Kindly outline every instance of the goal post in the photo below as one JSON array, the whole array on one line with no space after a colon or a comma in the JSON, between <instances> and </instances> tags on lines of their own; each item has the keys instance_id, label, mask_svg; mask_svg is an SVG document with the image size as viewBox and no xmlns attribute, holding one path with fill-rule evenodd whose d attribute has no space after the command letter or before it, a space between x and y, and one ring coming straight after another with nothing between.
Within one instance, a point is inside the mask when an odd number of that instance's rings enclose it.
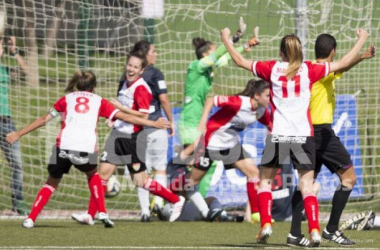
<instances>
[{"instance_id":1,"label":"goal post","mask_svg":"<svg viewBox=\"0 0 380 250\"><path fill-rule=\"evenodd\" d=\"M143 1L139 0L91 1L62 0L58 1L36 0L6 0L0 3L0 35L1 31L1 11L5 10L4 52L0 59L1 65L9 69L9 92L8 96L0 94L2 98L8 98L11 117L15 125L19 129L46 113L56 100L64 94L64 89L73 73L80 68L88 68L96 74L98 82L96 92L106 99L115 98L119 79L124 67L127 54L135 42L145 38L154 42L158 54L157 67L163 72L168 88L168 97L177 110L182 106L185 77L189 63L196 58L191 42L193 38L199 36L221 45L220 30L228 26L233 33L238 27L239 16L243 17L248 27L241 44L247 39L255 26L260 26L260 44L243 56L256 60L279 59L279 44L282 37L297 30L297 7L295 1L277 0L199 0L191 1L177 0ZM374 197L367 200L350 202L345 211L352 211L367 208L380 209L379 185L380 177L380 76L379 72L380 56L357 65L335 83L339 102L333 125L340 121L339 136L351 154L358 170L357 197ZM380 2L376 0L359 0L355 1L339 0L316 0L307 2L301 21L308 33L305 38L304 57L310 60L314 58L314 41L320 33L329 33L337 39L337 59L342 57L356 41L355 29L364 28L370 33L366 47L371 41L380 49ZM47 162L59 128L59 123L54 121L46 127L21 138L23 173L23 193L26 204L30 208L39 189L47 179ZM89 194L85 175L73 168L65 177L46 207L44 217L67 218L72 211L86 210ZM232 62L227 66L215 70L212 94L233 94L239 92L253 75L238 68ZM123 191L115 198L106 200L107 208L117 217L123 218L138 214L139 208L136 192L129 177L122 175L123 167L118 175ZM12 170L2 151L0 158L0 215L3 218L13 218L11 196ZM21 56L25 58L29 69L29 75L23 74L16 60L8 53L6 42L11 35L15 35ZM100 152L103 147L109 129L100 121L98 129ZM263 137L252 131L247 140L254 145ZM328 209L331 203L327 197L321 207ZM323 181L336 183L336 179L330 179L327 172ZM366 93L353 96L359 89L364 89ZM8 87L1 83L0 89ZM157 7L156 3L162 3L161 7ZM261 149L257 147L258 155Z\"/></svg>"}]
</instances>

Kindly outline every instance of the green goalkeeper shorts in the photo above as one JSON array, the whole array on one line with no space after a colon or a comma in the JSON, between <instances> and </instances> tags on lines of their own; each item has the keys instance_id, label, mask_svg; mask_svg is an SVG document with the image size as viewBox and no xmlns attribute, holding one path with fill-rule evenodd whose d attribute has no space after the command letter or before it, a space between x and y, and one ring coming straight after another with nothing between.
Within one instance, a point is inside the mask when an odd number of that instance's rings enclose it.
<instances>
[{"instance_id":1,"label":"green goalkeeper shorts","mask_svg":"<svg viewBox=\"0 0 380 250\"><path fill-rule=\"evenodd\" d=\"M201 136L201 132L195 127L185 126L184 124L178 123L178 131L180 139L180 141L182 145L191 144L197 139Z\"/></svg>"}]
</instances>

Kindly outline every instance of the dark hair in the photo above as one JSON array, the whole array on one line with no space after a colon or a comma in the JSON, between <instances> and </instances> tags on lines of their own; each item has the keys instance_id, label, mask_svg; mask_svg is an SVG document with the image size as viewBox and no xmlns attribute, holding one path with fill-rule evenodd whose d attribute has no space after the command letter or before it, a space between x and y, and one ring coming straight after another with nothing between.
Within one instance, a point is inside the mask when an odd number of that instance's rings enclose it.
<instances>
[{"instance_id":1,"label":"dark hair","mask_svg":"<svg viewBox=\"0 0 380 250\"><path fill-rule=\"evenodd\" d=\"M142 64L142 67L143 69L146 68L147 64L146 56L140 51L133 51L135 52L130 52L127 57L127 64L128 62L129 61L131 57L135 57L141 60Z\"/></svg>"},{"instance_id":2,"label":"dark hair","mask_svg":"<svg viewBox=\"0 0 380 250\"><path fill-rule=\"evenodd\" d=\"M287 35L282 38L280 46L280 50L285 58L288 62L289 63L288 67L285 72L287 79L292 79L297 73L303 61L302 45L301 44L300 40L296 35L292 34L288 35Z\"/></svg>"},{"instance_id":3,"label":"dark hair","mask_svg":"<svg viewBox=\"0 0 380 250\"><path fill-rule=\"evenodd\" d=\"M131 52L129 53L141 52L142 55L146 56L148 53L150 49L151 43L145 40L142 40L136 43L135 44Z\"/></svg>"},{"instance_id":4,"label":"dark hair","mask_svg":"<svg viewBox=\"0 0 380 250\"><path fill-rule=\"evenodd\" d=\"M203 53L207 52L210 48L210 47L213 43L202 38L198 37L194 38L193 37L192 43L195 48L195 52L198 60L202 58L203 58Z\"/></svg>"},{"instance_id":5,"label":"dark hair","mask_svg":"<svg viewBox=\"0 0 380 250\"><path fill-rule=\"evenodd\" d=\"M337 45L336 40L334 37L329 34L322 34L318 36L315 43L315 53L316 59L323 59L327 58L330 54L332 50L336 49Z\"/></svg>"},{"instance_id":6,"label":"dark hair","mask_svg":"<svg viewBox=\"0 0 380 250\"><path fill-rule=\"evenodd\" d=\"M246 86L245 89L241 92L236 95L238 95L252 97L256 94L257 94L261 95L264 91L264 90L269 88L269 84L265 81L260 79L261 80L256 80L252 79L248 81Z\"/></svg>"},{"instance_id":7,"label":"dark hair","mask_svg":"<svg viewBox=\"0 0 380 250\"><path fill-rule=\"evenodd\" d=\"M92 92L96 86L97 83L95 74L91 71L88 70L84 71L79 70L74 73L74 74L65 90L66 92L83 91L90 91Z\"/></svg>"}]
</instances>

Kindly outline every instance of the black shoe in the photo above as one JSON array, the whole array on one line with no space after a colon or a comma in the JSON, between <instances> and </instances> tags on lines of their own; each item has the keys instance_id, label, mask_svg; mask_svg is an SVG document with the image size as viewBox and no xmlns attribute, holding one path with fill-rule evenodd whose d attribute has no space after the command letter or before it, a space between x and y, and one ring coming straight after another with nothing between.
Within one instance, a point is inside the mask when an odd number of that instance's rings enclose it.
<instances>
[{"instance_id":1,"label":"black shoe","mask_svg":"<svg viewBox=\"0 0 380 250\"><path fill-rule=\"evenodd\" d=\"M372 211L368 211L367 213L366 211L366 215L363 220L363 221L360 222L357 228L358 231L365 230L369 230L373 228L374 226L374 221L376 217L376 214Z\"/></svg>"},{"instance_id":2,"label":"black shoe","mask_svg":"<svg viewBox=\"0 0 380 250\"><path fill-rule=\"evenodd\" d=\"M162 210L157 204L155 204L151 212L154 214L156 214L159 220L161 221L165 221L167 220L165 216L163 215Z\"/></svg>"},{"instance_id":3,"label":"black shoe","mask_svg":"<svg viewBox=\"0 0 380 250\"><path fill-rule=\"evenodd\" d=\"M217 208L213 209L210 209L207 215L207 221L212 222L222 213L223 209L221 208Z\"/></svg>"},{"instance_id":4,"label":"black shoe","mask_svg":"<svg viewBox=\"0 0 380 250\"><path fill-rule=\"evenodd\" d=\"M150 222L150 216L146 214L143 214L140 221L143 222Z\"/></svg>"},{"instance_id":5,"label":"black shoe","mask_svg":"<svg viewBox=\"0 0 380 250\"><path fill-rule=\"evenodd\" d=\"M306 238L305 238L303 234L301 236L297 237L296 237L289 233L287 239L287 245L292 246L302 247L306 247L310 245L310 241Z\"/></svg>"},{"instance_id":6,"label":"black shoe","mask_svg":"<svg viewBox=\"0 0 380 250\"><path fill-rule=\"evenodd\" d=\"M345 236L341 230L338 230L333 233L329 233L325 227L324 231L323 229L322 238L336 243L343 246L350 246L355 245L355 242L349 239Z\"/></svg>"}]
</instances>

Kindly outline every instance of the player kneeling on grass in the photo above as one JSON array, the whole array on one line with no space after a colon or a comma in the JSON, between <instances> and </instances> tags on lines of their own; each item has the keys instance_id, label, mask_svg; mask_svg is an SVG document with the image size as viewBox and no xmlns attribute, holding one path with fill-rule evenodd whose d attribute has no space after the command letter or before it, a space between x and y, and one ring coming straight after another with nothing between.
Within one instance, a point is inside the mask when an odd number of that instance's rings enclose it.
<instances>
[{"instance_id":1,"label":"player kneeling on grass","mask_svg":"<svg viewBox=\"0 0 380 250\"><path fill-rule=\"evenodd\" d=\"M53 148L48 167L49 176L47 182L39 192L33 205L32 210L29 216L23 223L23 227L28 228L32 228L37 217L49 200L51 196L56 189L63 175L68 173L72 165L86 174L91 194L96 203L99 210L99 219L104 223L105 227L113 227L114 223L110 220L105 208L104 195L101 181L97 172L97 163L98 153L96 150L96 139L97 141L96 129L99 116L109 119L120 119L136 124L152 126L159 128L166 128L170 127L170 123L164 120L154 122L125 114L116 109L108 101L93 93L96 86L96 76L90 71L77 71L72 78L66 89L69 93L58 100L47 114L39 118L29 125L19 131L8 134L6 139L8 143L12 144L24 135L31 132L40 127L45 125L55 117L61 116L61 130L57 138L57 143Z\"/></svg>"},{"instance_id":2,"label":"player kneeling on grass","mask_svg":"<svg viewBox=\"0 0 380 250\"><path fill-rule=\"evenodd\" d=\"M171 188L182 190L181 183L188 185L197 185L206 173L213 161L219 160L223 161L225 168L228 169L236 167L247 176L247 189L249 201L252 208L253 213L258 213L257 189L259 182L259 171L249 153L247 153L239 142L239 137L238 133L242 131L247 127L258 120L262 123L270 128L270 115L266 108L269 103L269 84L262 80L250 80L247 85L244 91L234 96L217 96L207 99L199 126L199 130L204 134L199 143L196 152L196 162L194 167L189 175L189 180L185 180L185 175L179 176L183 180L178 179L173 181L171 185L179 185ZM213 107L221 108L211 117L207 123L207 119ZM184 150L190 150L190 147Z\"/></svg>"}]
</instances>

